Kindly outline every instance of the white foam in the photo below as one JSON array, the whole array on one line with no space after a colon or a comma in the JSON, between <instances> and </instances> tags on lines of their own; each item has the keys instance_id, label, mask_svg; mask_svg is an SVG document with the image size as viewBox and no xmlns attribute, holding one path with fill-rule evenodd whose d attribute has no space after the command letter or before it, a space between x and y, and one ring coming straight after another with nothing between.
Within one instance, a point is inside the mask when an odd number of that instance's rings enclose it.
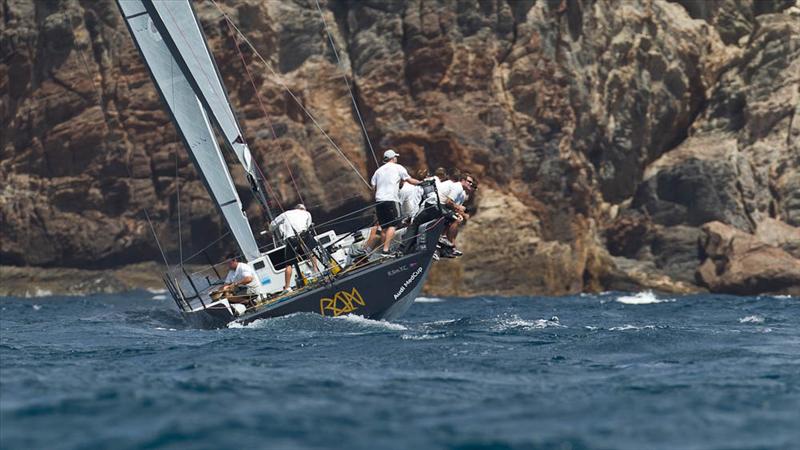
<instances>
[{"instance_id":1,"label":"white foam","mask_svg":"<svg viewBox=\"0 0 800 450\"><path fill-rule=\"evenodd\" d=\"M401 335L401 339L406 340L431 340L446 337L446 335L442 334L426 334L418 335L406 334Z\"/></svg>"},{"instance_id":2,"label":"white foam","mask_svg":"<svg viewBox=\"0 0 800 450\"><path fill-rule=\"evenodd\" d=\"M655 329L655 325L648 325L640 327L629 324L625 324L625 325L614 327L609 328L609 331L629 331L650 330Z\"/></svg>"},{"instance_id":3,"label":"white foam","mask_svg":"<svg viewBox=\"0 0 800 450\"><path fill-rule=\"evenodd\" d=\"M166 295L155 295L150 299L155 300L165 300L167 299Z\"/></svg>"},{"instance_id":4,"label":"white foam","mask_svg":"<svg viewBox=\"0 0 800 450\"><path fill-rule=\"evenodd\" d=\"M164 294L168 291L164 288L147 288L146 291L152 294Z\"/></svg>"},{"instance_id":5,"label":"white foam","mask_svg":"<svg viewBox=\"0 0 800 450\"><path fill-rule=\"evenodd\" d=\"M444 299L435 297L418 297L415 299L415 303L440 303L445 301Z\"/></svg>"},{"instance_id":6,"label":"white foam","mask_svg":"<svg viewBox=\"0 0 800 450\"><path fill-rule=\"evenodd\" d=\"M402 325L382 320L375 320L364 318L366 317L350 314L340 316L333 318L336 320L343 320L354 323L362 325L374 326L378 326L389 330L398 331L404 331L408 328Z\"/></svg>"},{"instance_id":7,"label":"white foam","mask_svg":"<svg viewBox=\"0 0 800 450\"><path fill-rule=\"evenodd\" d=\"M32 308L37 311L42 309L42 306L35 304L31 306L33 307Z\"/></svg>"},{"instance_id":8,"label":"white foam","mask_svg":"<svg viewBox=\"0 0 800 450\"><path fill-rule=\"evenodd\" d=\"M505 331L505 330L518 328L523 329L539 329L555 327L565 327L559 323L559 317L553 316L550 320L542 319L538 319L534 321L525 320L516 315L511 316L503 317L497 319L497 325L493 329L497 331Z\"/></svg>"},{"instance_id":9,"label":"white foam","mask_svg":"<svg viewBox=\"0 0 800 450\"><path fill-rule=\"evenodd\" d=\"M434 322L425 323L424 325L432 326L445 325L451 324L459 321L459 319L445 319L447 320L432 321Z\"/></svg>"},{"instance_id":10,"label":"white foam","mask_svg":"<svg viewBox=\"0 0 800 450\"><path fill-rule=\"evenodd\" d=\"M752 316L747 316L739 319L739 323L750 323L759 324L764 323L765 319L764 317L756 315L750 315Z\"/></svg>"},{"instance_id":11,"label":"white foam","mask_svg":"<svg viewBox=\"0 0 800 450\"><path fill-rule=\"evenodd\" d=\"M625 304L633 305L654 304L658 303L674 301L670 299L659 299L650 291L646 291L640 292L632 296L622 296L615 299L617 302Z\"/></svg>"},{"instance_id":12,"label":"white foam","mask_svg":"<svg viewBox=\"0 0 800 450\"><path fill-rule=\"evenodd\" d=\"M382 320L375 320L369 319L356 315L349 314L331 318L331 319L344 321L363 326L376 327L394 331L407 331L408 328L400 324L390 322ZM289 318L295 314L267 319L258 319L247 324L243 324L235 321L228 323L227 327L233 329L257 329L266 327L268 323ZM320 315L319 319L323 319Z\"/></svg>"},{"instance_id":13,"label":"white foam","mask_svg":"<svg viewBox=\"0 0 800 450\"><path fill-rule=\"evenodd\" d=\"M780 299L788 299L790 300L794 298L792 295L774 295L773 298Z\"/></svg>"},{"instance_id":14,"label":"white foam","mask_svg":"<svg viewBox=\"0 0 800 450\"><path fill-rule=\"evenodd\" d=\"M258 319L246 324L234 321L227 324L227 328L234 329L256 329L263 328L266 324L267 320L275 320L273 319Z\"/></svg>"}]
</instances>

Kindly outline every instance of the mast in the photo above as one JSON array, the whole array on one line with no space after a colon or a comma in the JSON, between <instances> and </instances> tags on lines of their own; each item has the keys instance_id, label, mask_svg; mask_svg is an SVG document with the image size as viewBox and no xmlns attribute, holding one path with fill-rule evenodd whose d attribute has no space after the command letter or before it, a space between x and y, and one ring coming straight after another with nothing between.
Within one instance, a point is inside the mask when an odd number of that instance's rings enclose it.
<instances>
[{"instance_id":1,"label":"mast","mask_svg":"<svg viewBox=\"0 0 800 450\"><path fill-rule=\"evenodd\" d=\"M207 45L207 41L189 0L156 1L144 0L144 5L171 51L189 83L209 114L212 120L223 135L226 147L235 154L245 171L253 193L266 212L271 223L273 218L266 196L265 181L253 158L234 113L214 59Z\"/></svg>"},{"instance_id":2,"label":"mast","mask_svg":"<svg viewBox=\"0 0 800 450\"><path fill-rule=\"evenodd\" d=\"M142 56L156 87L172 118L177 131L212 199L225 220L242 254L247 261L257 258L260 253L231 176L219 147L206 111L154 23L150 14L141 0L116 0L134 41Z\"/></svg>"}]
</instances>

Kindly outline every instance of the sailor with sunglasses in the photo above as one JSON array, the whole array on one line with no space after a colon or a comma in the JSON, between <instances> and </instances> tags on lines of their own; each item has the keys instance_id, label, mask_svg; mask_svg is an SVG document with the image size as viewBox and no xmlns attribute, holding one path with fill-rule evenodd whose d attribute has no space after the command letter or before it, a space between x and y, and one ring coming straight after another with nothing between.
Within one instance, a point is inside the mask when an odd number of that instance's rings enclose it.
<instances>
[{"instance_id":1,"label":"sailor with sunglasses","mask_svg":"<svg viewBox=\"0 0 800 450\"><path fill-rule=\"evenodd\" d=\"M442 246L441 256L448 257L454 257L461 256L463 253L455 247L455 241L460 227L469 219L469 215L463 205L476 188L476 182L474 177L468 173L463 173L455 177L459 181L452 180L445 190L447 196L455 206L456 220L452 221L439 241Z\"/></svg>"}]
</instances>

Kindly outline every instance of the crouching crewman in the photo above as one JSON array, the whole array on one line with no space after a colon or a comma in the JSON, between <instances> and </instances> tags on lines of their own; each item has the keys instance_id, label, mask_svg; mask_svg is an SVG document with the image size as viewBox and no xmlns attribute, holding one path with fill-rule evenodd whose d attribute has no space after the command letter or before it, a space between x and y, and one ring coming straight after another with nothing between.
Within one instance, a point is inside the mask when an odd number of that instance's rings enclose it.
<instances>
[{"instance_id":1,"label":"crouching crewman","mask_svg":"<svg viewBox=\"0 0 800 450\"><path fill-rule=\"evenodd\" d=\"M243 298L231 298L229 295L228 300L232 303L244 303L250 300L250 297L258 295L258 288L261 286L254 268L247 263L239 261L236 253L232 253L227 256L227 263L229 271L225 279L225 283L222 289L223 292L229 292L234 296Z\"/></svg>"}]
</instances>

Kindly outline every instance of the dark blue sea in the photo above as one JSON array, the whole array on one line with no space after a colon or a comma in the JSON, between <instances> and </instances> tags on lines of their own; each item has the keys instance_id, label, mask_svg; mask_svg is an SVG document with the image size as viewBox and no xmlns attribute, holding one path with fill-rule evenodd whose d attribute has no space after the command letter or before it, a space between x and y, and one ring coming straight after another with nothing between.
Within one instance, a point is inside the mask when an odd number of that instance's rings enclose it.
<instances>
[{"instance_id":1,"label":"dark blue sea","mask_svg":"<svg viewBox=\"0 0 800 450\"><path fill-rule=\"evenodd\" d=\"M83 297L0 298L0 446L4 449L123 449L132 448L205 449L295 448L390 449L800 449L800 298L780 297L684 296L609 293L595 296L445 299L421 298L401 320L389 323L353 317L331 319L308 314L257 322L247 327L209 331L189 328L164 294L141 292Z\"/></svg>"}]
</instances>

